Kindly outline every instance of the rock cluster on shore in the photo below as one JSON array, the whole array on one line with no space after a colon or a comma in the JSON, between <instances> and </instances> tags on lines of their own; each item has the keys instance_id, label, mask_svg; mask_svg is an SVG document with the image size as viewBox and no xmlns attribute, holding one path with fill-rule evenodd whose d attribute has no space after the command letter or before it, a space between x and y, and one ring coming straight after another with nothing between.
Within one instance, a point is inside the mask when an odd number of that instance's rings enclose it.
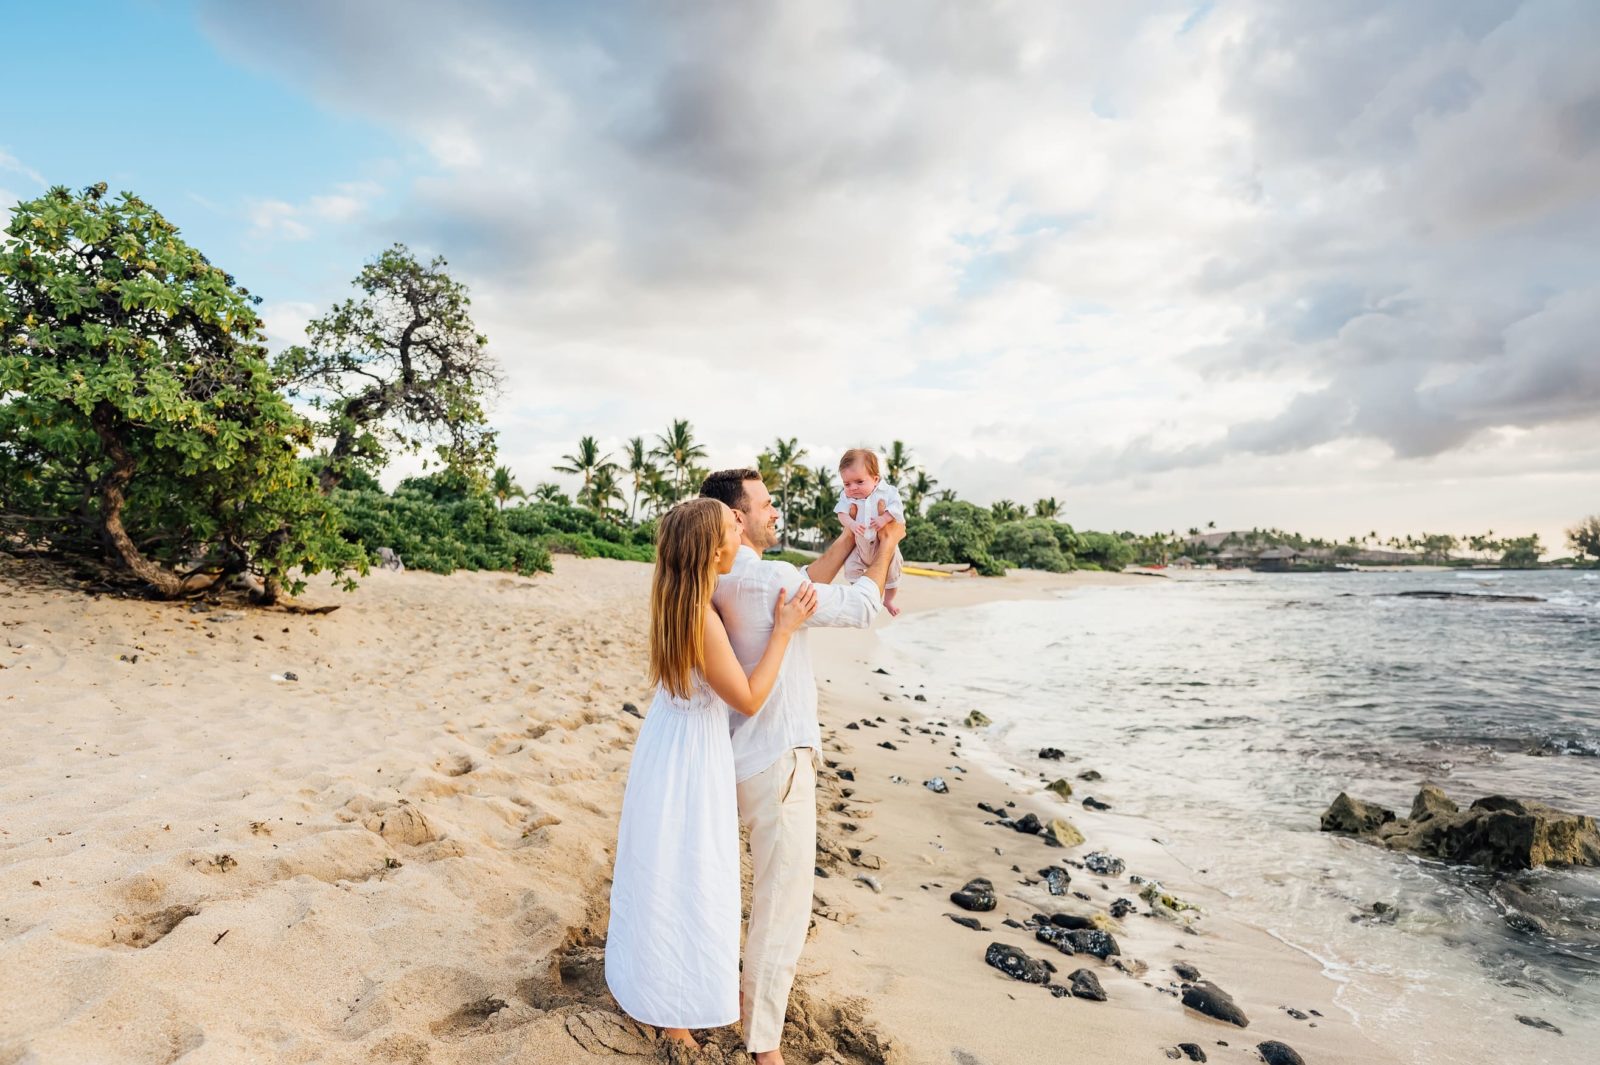
<instances>
[{"instance_id":1,"label":"rock cluster on shore","mask_svg":"<svg viewBox=\"0 0 1600 1065\"><path fill-rule=\"evenodd\" d=\"M1545 865L1600 866L1600 834L1592 817L1570 813L1536 802L1495 795L1480 798L1463 811L1440 788L1426 783L1414 799L1409 818L1398 818L1392 810L1341 793L1321 816L1321 830L1355 836L1425 857L1503 871L1528 869Z\"/></svg>"}]
</instances>

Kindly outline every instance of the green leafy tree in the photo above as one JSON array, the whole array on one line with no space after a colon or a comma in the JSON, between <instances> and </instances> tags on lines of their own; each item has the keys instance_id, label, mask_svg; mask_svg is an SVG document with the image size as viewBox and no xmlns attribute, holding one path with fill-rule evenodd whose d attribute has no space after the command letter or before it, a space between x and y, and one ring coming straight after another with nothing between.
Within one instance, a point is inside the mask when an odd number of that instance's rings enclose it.
<instances>
[{"instance_id":1,"label":"green leafy tree","mask_svg":"<svg viewBox=\"0 0 1600 1065\"><path fill-rule=\"evenodd\" d=\"M498 503L502 510L511 498L528 499L528 493L516 483L509 467L501 465L495 468L490 487L491 493Z\"/></svg>"},{"instance_id":2,"label":"green leafy tree","mask_svg":"<svg viewBox=\"0 0 1600 1065\"><path fill-rule=\"evenodd\" d=\"M1538 566L1539 559L1546 552L1537 533L1528 536L1507 538L1503 543L1502 565L1526 568Z\"/></svg>"},{"instance_id":3,"label":"green leafy tree","mask_svg":"<svg viewBox=\"0 0 1600 1065\"><path fill-rule=\"evenodd\" d=\"M983 574L992 575L1003 573L1005 569L998 565L989 549L996 525L992 512L971 503L957 500L936 502L929 509L926 519L947 547L947 558L928 560L970 563Z\"/></svg>"},{"instance_id":4,"label":"green leafy tree","mask_svg":"<svg viewBox=\"0 0 1600 1065\"><path fill-rule=\"evenodd\" d=\"M1055 530L1056 522L1046 517L1032 517L1000 524L996 529L989 546L990 553L1018 567L1064 573L1072 568L1072 554L1063 551Z\"/></svg>"},{"instance_id":5,"label":"green leafy tree","mask_svg":"<svg viewBox=\"0 0 1600 1065\"><path fill-rule=\"evenodd\" d=\"M1045 518L1053 520L1060 516L1062 506L1055 497L1046 497L1036 501L1033 508L1033 513L1035 517ZM1198 529L1191 530L1192 535L1198 534Z\"/></svg>"},{"instance_id":6,"label":"green leafy tree","mask_svg":"<svg viewBox=\"0 0 1600 1065\"><path fill-rule=\"evenodd\" d=\"M278 370L288 384L291 396L305 396L323 416L319 434L332 441L320 477L324 491L336 487L352 467L375 472L387 462L391 448L416 454L431 442L440 462L482 483L495 455L495 433L487 424L483 401L498 386L499 376L486 339L472 323L467 289L448 275L443 257L422 263L403 245L396 243L363 268L354 283L363 295L340 304L307 326L308 345L291 347L278 358Z\"/></svg>"},{"instance_id":7,"label":"green leafy tree","mask_svg":"<svg viewBox=\"0 0 1600 1065\"><path fill-rule=\"evenodd\" d=\"M1579 556L1588 556L1600 561L1600 515L1585 517L1566 532L1568 543Z\"/></svg>"},{"instance_id":8,"label":"green leafy tree","mask_svg":"<svg viewBox=\"0 0 1600 1065\"><path fill-rule=\"evenodd\" d=\"M158 595L174 598L240 573L276 583L296 569L295 591L306 574L362 568L361 555L339 538L337 524L299 452L313 440L310 426L287 402L267 360L255 299L190 244L155 209L129 192L108 200L104 183L75 194L60 186L15 207L0 252L0 508L23 536L54 551L105 553Z\"/></svg>"},{"instance_id":9,"label":"green leafy tree","mask_svg":"<svg viewBox=\"0 0 1600 1065\"><path fill-rule=\"evenodd\" d=\"M680 419L672 422L667 432L658 436L656 445L651 452L652 457L659 458L666 462L673 473L672 483L674 491L673 501L683 498L689 493L690 486L699 483L691 476L696 470L695 463L707 456L706 449L695 440L692 426L689 421Z\"/></svg>"}]
</instances>

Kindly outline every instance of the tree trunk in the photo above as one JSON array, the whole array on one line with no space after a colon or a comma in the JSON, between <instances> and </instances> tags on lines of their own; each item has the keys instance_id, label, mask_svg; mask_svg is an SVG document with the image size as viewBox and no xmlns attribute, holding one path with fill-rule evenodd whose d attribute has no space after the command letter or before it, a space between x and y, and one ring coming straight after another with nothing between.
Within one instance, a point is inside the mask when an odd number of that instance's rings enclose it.
<instances>
[{"instance_id":1,"label":"tree trunk","mask_svg":"<svg viewBox=\"0 0 1600 1065\"><path fill-rule=\"evenodd\" d=\"M137 465L116 433L114 407L102 400L92 412L91 422L113 466L102 480L100 487L101 514L100 521L103 534L126 567L164 598L177 598L186 590L184 581L175 574L144 557L125 530L121 517L126 497L126 491Z\"/></svg>"}]
</instances>

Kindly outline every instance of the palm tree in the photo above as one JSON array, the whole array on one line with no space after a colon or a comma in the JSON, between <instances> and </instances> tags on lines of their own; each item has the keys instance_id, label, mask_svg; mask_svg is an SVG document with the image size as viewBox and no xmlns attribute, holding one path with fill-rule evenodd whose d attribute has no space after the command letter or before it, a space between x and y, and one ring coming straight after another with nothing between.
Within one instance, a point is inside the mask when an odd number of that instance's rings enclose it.
<instances>
[{"instance_id":1,"label":"palm tree","mask_svg":"<svg viewBox=\"0 0 1600 1065\"><path fill-rule=\"evenodd\" d=\"M933 498L935 503L942 502L950 502L955 501L958 497L957 492L953 489L946 488L934 493Z\"/></svg>"},{"instance_id":2,"label":"palm tree","mask_svg":"<svg viewBox=\"0 0 1600 1065\"><path fill-rule=\"evenodd\" d=\"M1034 516L1053 520L1058 517L1062 509L1062 505L1053 497L1038 499L1034 505Z\"/></svg>"},{"instance_id":3,"label":"palm tree","mask_svg":"<svg viewBox=\"0 0 1600 1065\"><path fill-rule=\"evenodd\" d=\"M1018 520L1026 515L1023 509L1013 501L1006 499L1001 499L991 504L991 511L996 521L1000 523Z\"/></svg>"},{"instance_id":4,"label":"palm tree","mask_svg":"<svg viewBox=\"0 0 1600 1065\"><path fill-rule=\"evenodd\" d=\"M916 514L920 516L922 504L925 499L933 490L938 481L930 477L924 468L918 467L904 492L908 514Z\"/></svg>"},{"instance_id":5,"label":"palm tree","mask_svg":"<svg viewBox=\"0 0 1600 1065\"><path fill-rule=\"evenodd\" d=\"M797 439L792 437L786 440L779 437L770 450L773 467L778 477L781 502L781 513L784 517L780 547L787 551L790 519L790 497L797 471L803 469L799 461L807 455L806 449L798 445Z\"/></svg>"},{"instance_id":6,"label":"palm tree","mask_svg":"<svg viewBox=\"0 0 1600 1065\"><path fill-rule=\"evenodd\" d=\"M649 454L641 436L636 436L628 440L625 454L626 470L632 477L632 499L630 504L629 517L630 525L636 521L638 499L649 475L655 468L649 460Z\"/></svg>"},{"instance_id":7,"label":"palm tree","mask_svg":"<svg viewBox=\"0 0 1600 1065\"><path fill-rule=\"evenodd\" d=\"M566 465L558 465L553 467L556 471L571 474L581 474L584 481L578 497L581 500L588 495L593 478L602 469L613 467L608 454L601 454L596 439L587 435L582 437L575 453L561 456Z\"/></svg>"},{"instance_id":8,"label":"palm tree","mask_svg":"<svg viewBox=\"0 0 1600 1065\"><path fill-rule=\"evenodd\" d=\"M884 448L884 474L889 483L898 486L912 465L911 454L902 441L894 440L890 445Z\"/></svg>"},{"instance_id":9,"label":"palm tree","mask_svg":"<svg viewBox=\"0 0 1600 1065\"><path fill-rule=\"evenodd\" d=\"M499 506L502 511L510 498L528 498L528 493L516 483L509 468L505 466L498 466L494 472L491 484L491 494L499 501Z\"/></svg>"},{"instance_id":10,"label":"palm tree","mask_svg":"<svg viewBox=\"0 0 1600 1065\"><path fill-rule=\"evenodd\" d=\"M825 465L812 470L812 483L807 514L810 526L818 531L824 541L838 534L841 528L835 514L835 508L839 500L839 487L834 483L832 471Z\"/></svg>"},{"instance_id":11,"label":"palm tree","mask_svg":"<svg viewBox=\"0 0 1600 1065\"><path fill-rule=\"evenodd\" d=\"M707 453L703 446L695 442L691 423L687 420L673 420L667 434L657 435L657 446L650 451L651 456L665 460L674 472L673 484L679 498L683 495L687 476L695 460L705 458Z\"/></svg>"},{"instance_id":12,"label":"palm tree","mask_svg":"<svg viewBox=\"0 0 1600 1065\"><path fill-rule=\"evenodd\" d=\"M537 501L543 503L557 503L565 505L569 502L568 498L561 490L559 485L549 482L544 482L537 485L533 493L533 498Z\"/></svg>"},{"instance_id":13,"label":"palm tree","mask_svg":"<svg viewBox=\"0 0 1600 1065\"><path fill-rule=\"evenodd\" d=\"M620 502L625 498L616 477L619 468L611 463L598 467L584 493L579 498L580 503L589 507L605 517L611 517L615 511L608 505L614 499Z\"/></svg>"},{"instance_id":14,"label":"palm tree","mask_svg":"<svg viewBox=\"0 0 1600 1065\"><path fill-rule=\"evenodd\" d=\"M643 493L650 508L652 517L658 517L676 501L676 490L671 480L660 468L652 466L645 478Z\"/></svg>"}]
</instances>

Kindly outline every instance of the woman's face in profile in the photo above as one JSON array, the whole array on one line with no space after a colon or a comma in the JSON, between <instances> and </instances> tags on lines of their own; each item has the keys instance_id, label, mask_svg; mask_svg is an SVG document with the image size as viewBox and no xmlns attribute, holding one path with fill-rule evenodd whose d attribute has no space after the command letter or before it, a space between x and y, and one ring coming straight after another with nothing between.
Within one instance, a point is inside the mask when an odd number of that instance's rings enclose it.
<instances>
[{"instance_id":1,"label":"woman's face in profile","mask_svg":"<svg viewBox=\"0 0 1600 1065\"><path fill-rule=\"evenodd\" d=\"M726 574L730 572L741 543L740 529L733 511L724 504L722 508L723 522L723 542L716 556L716 566L718 574Z\"/></svg>"}]
</instances>

